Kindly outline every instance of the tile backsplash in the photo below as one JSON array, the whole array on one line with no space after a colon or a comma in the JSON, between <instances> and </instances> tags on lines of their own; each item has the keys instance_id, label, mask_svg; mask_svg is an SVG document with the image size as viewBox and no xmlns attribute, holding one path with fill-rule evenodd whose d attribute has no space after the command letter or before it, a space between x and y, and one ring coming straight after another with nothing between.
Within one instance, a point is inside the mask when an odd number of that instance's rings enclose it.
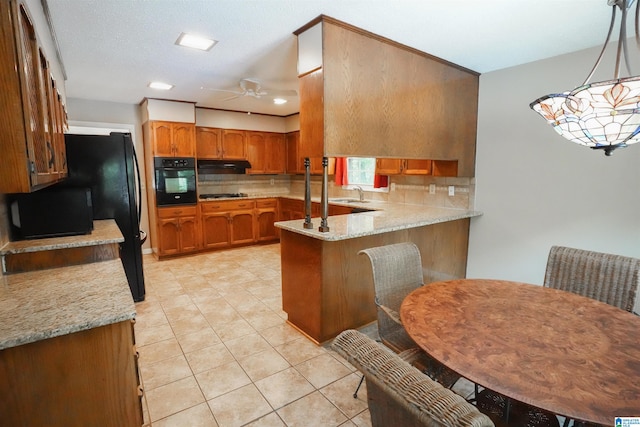
<instances>
[{"instance_id":1,"label":"tile backsplash","mask_svg":"<svg viewBox=\"0 0 640 427\"><path fill-rule=\"evenodd\" d=\"M391 176L389 191L365 191L365 199L422 205L434 207L442 207L464 209L473 209L475 197L475 179L466 177L401 176ZM198 190L200 194L209 193L234 193L239 192L251 195L275 195L290 194L298 196L304 196L304 177L300 175L204 175L199 175ZM341 186L336 186L331 175L328 182L328 193L330 198L349 197L358 197L357 191L345 189ZM320 198L322 190L322 179L318 176L311 176L311 189L312 197ZM453 187L453 195L449 195L449 187ZM433 184L433 193L429 192Z\"/></svg>"}]
</instances>

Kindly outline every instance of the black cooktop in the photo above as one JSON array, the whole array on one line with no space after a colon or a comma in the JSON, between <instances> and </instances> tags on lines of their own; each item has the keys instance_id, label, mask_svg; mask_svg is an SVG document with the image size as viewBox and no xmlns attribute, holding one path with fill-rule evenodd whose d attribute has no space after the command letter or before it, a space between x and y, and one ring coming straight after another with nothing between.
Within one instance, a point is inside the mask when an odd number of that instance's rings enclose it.
<instances>
[{"instance_id":1,"label":"black cooktop","mask_svg":"<svg viewBox=\"0 0 640 427\"><path fill-rule=\"evenodd\" d=\"M199 195L200 199L208 199L227 198L236 198L247 197L247 193L213 193L211 194L201 194Z\"/></svg>"}]
</instances>

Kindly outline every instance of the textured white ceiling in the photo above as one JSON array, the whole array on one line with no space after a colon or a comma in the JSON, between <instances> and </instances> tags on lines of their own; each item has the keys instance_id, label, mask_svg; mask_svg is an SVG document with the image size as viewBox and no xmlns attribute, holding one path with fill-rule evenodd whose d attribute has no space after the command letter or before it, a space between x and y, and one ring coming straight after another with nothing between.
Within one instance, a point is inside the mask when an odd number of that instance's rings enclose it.
<instances>
[{"instance_id":1,"label":"textured white ceiling","mask_svg":"<svg viewBox=\"0 0 640 427\"><path fill-rule=\"evenodd\" d=\"M283 106L275 106L267 99L244 98L228 101L220 100L229 95L202 89L201 86L224 89L236 89L241 78L256 77L267 87L277 89L297 89L296 54L296 37L291 33L321 14L329 16L479 72L487 72L599 45L604 41L610 18L610 9L604 0L214 0L47 0L67 76L66 89L68 97L138 104L144 97L194 101L200 106L287 116L298 111L298 100L294 98ZM210 52L203 52L176 46L175 42L182 31L198 33L220 41ZM146 86L153 79L176 85L171 91L158 92Z\"/></svg>"}]
</instances>

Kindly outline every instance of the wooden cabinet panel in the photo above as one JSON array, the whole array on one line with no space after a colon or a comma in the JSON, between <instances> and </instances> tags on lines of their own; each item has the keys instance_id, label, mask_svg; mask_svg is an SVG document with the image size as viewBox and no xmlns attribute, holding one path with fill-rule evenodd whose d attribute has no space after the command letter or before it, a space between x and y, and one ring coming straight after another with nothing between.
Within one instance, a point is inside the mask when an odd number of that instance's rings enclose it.
<instances>
[{"instance_id":1,"label":"wooden cabinet panel","mask_svg":"<svg viewBox=\"0 0 640 427\"><path fill-rule=\"evenodd\" d=\"M454 177L458 176L458 161L452 161L432 160L432 174L435 176L443 176Z\"/></svg>"},{"instance_id":2,"label":"wooden cabinet panel","mask_svg":"<svg viewBox=\"0 0 640 427\"><path fill-rule=\"evenodd\" d=\"M266 168L264 152L265 136L263 132L247 131L247 160L251 163L251 168L247 170L247 173L254 174L262 174L266 172Z\"/></svg>"},{"instance_id":3,"label":"wooden cabinet panel","mask_svg":"<svg viewBox=\"0 0 640 427\"><path fill-rule=\"evenodd\" d=\"M407 159L404 161L403 174L410 175L431 175L431 160L411 159Z\"/></svg>"},{"instance_id":4,"label":"wooden cabinet panel","mask_svg":"<svg viewBox=\"0 0 640 427\"><path fill-rule=\"evenodd\" d=\"M279 216L281 221L284 221L298 219L304 219L304 201L300 200L281 198L279 205Z\"/></svg>"},{"instance_id":5,"label":"wooden cabinet panel","mask_svg":"<svg viewBox=\"0 0 640 427\"><path fill-rule=\"evenodd\" d=\"M151 123L152 135L151 145L154 157L195 157L195 125L191 123L155 121Z\"/></svg>"},{"instance_id":6,"label":"wooden cabinet panel","mask_svg":"<svg viewBox=\"0 0 640 427\"><path fill-rule=\"evenodd\" d=\"M235 131L231 132L225 132L221 141L222 145L222 158L227 159L243 160L247 158L246 147L246 137L244 132L240 131Z\"/></svg>"},{"instance_id":7,"label":"wooden cabinet panel","mask_svg":"<svg viewBox=\"0 0 640 427\"><path fill-rule=\"evenodd\" d=\"M0 352L0 404L1 424L8 426L73 426L138 427L142 425L142 410L139 394L137 371L137 363L134 352L133 329L129 320L6 349Z\"/></svg>"},{"instance_id":8,"label":"wooden cabinet panel","mask_svg":"<svg viewBox=\"0 0 640 427\"><path fill-rule=\"evenodd\" d=\"M180 238L179 240L180 231L179 218L172 218L170 219L161 219L158 226L159 230L158 234L160 239L159 244L159 255L163 256L166 255L174 255L180 253Z\"/></svg>"},{"instance_id":9,"label":"wooden cabinet panel","mask_svg":"<svg viewBox=\"0 0 640 427\"><path fill-rule=\"evenodd\" d=\"M222 134L223 158L232 159L246 159L246 132L241 130L223 129Z\"/></svg>"},{"instance_id":10,"label":"wooden cabinet panel","mask_svg":"<svg viewBox=\"0 0 640 427\"><path fill-rule=\"evenodd\" d=\"M399 175L402 171L402 159L398 159L376 158L376 174L385 175Z\"/></svg>"},{"instance_id":11,"label":"wooden cabinet panel","mask_svg":"<svg viewBox=\"0 0 640 427\"><path fill-rule=\"evenodd\" d=\"M195 125L187 123L173 123L172 135L176 157L195 157Z\"/></svg>"},{"instance_id":12,"label":"wooden cabinet panel","mask_svg":"<svg viewBox=\"0 0 640 427\"><path fill-rule=\"evenodd\" d=\"M153 122L151 126L153 142L152 144L153 154L156 157L173 157L174 153L172 137L172 127L170 122Z\"/></svg>"},{"instance_id":13,"label":"wooden cabinet panel","mask_svg":"<svg viewBox=\"0 0 640 427\"><path fill-rule=\"evenodd\" d=\"M196 126L196 157L200 159L218 159L222 157L221 129L216 128L202 127Z\"/></svg>"},{"instance_id":14,"label":"wooden cabinet panel","mask_svg":"<svg viewBox=\"0 0 640 427\"><path fill-rule=\"evenodd\" d=\"M245 135L244 131L240 131L205 127L196 127L196 157L203 159L225 159L242 160L246 159L246 150Z\"/></svg>"},{"instance_id":15,"label":"wooden cabinet panel","mask_svg":"<svg viewBox=\"0 0 640 427\"><path fill-rule=\"evenodd\" d=\"M320 69L299 78L300 102L300 139L299 154L302 158L309 157L324 157L324 98L323 94L324 88L323 70Z\"/></svg>"},{"instance_id":16,"label":"wooden cabinet panel","mask_svg":"<svg viewBox=\"0 0 640 427\"><path fill-rule=\"evenodd\" d=\"M256 238L257 241L266 241L277 240L279 237L278 229L273 225L278 219L278 204L276 199L260 199L256 201L256 222L255 226Z\"/></svg>"},{"instance_id":17,"label":"wooden cabinet panel","mask_svg":"<svg viewBox=\"0 0 640 427\"><path fill-rule=\"evenodd\" d=\"M286 157L286 165L285 170L287 174L297 174L304 173L304 168L303 159L298 155L299 135L299 130L294 132L290 132L285 135Z\"/></svg>"},{"instance_id":18,"label":"wooden cabinet panel","mask_svg":"<svg viewBox=\"0 0 640 427\"><path fill-rule=\"evenodd\" d=\"M230 224L228 214L225 212L221 213L208 213L202 215L202 224L203 246L206 249L210 249L222 247L226 247L230 245Z\"/></svg>"},{"instance_id":19,"label":"wooden cabinet panel","mask_svg":"<svg viewBox=\"0 0 640 427\"><path fill-rule=\"evenodd\" d=\"M432 175L432 161L427 159L396 159L376 158L376 173L383 175Z\"/></svg>"},{"instance_id":20,"label":"wooden cabinet panel","mask_svg":"<svg viewBox=\"0 0 640 427\"><path fill-rule=\"evenodd\" d=\"M226 200L200 203L200 207L202 219L202 238L204 247L209 249L227 247L233 245L251 243L255 242L254 223L254 212L256 204L255 200L244 200Z\"/></svg>"},{"instance_id":21,"label":"wooden cabinet panel","mask_svg":"<svg viewBox=\"0 0 640 427\"><path fill-rule=\"evenodd\" d=\"M280 174L285 172L286 160L284 135L279 133L265 133L264 145L265 173L272 174Z\"/></svg>"},{"instance_id":22,"label":"wooden cabinet panel","mask_svg":"<svg viewBox=\"0 0 640 427\"><path fill-rule=\"evenodd\" d=\"M176 207L172 207L158 208L158 218L171 218L185 216L195 216L197 211L197 206L178 206Z\"/></svg>"},{"instance_id":23,"label":"wooden cabinet panel","mask_svg":"<svg viewBox=\"0 0 640 427\"><path fill-rule=\"evenodd\" d=\"M286 160L285 171L289 174L302 174L305 172L304 161L304 157L299 153L301 152L300 147L301 142L300 137L300 131L297 131L286 134L285 138L286 142L285 147L286 152L285 154ZM323 171L322 162L322 156L312 156L310 159L310 174L315 175L322 175ZM333 175L335 172L335 158L331 157L328 160L328 175Z\"/></svg>"},{"instance_id":24,"label":"wooden cabinet panel","mask_svg":"<svg viewBox=\"0 0 640 427\"><path fill-rule=\"evenodd\" d=\"M64 157L64 147L54 141L60 138L62 129L53 126L55 113L52 109L58 100L51 91L49 65L38 45L36 30L26 7L20 0L2 1L0 7L0 69L3 77L2 82L0 101L1 118L0 135L3 145L3 166L0 170L0 192L5 193L29 192L53 183L64 177L65 164L61 166L60 159Z\"/></svg>"},{"instance_id":25,"label":"wooden cabinet panel","mask_svg":"<svg viewBox=\"0 0 640 427\"><path fill-rule=\"evenodd\" d=\"M199 225L196 206L189 206L185 207L157 208L158 222L158 255L162 257L197 251L200 247L200 238Z\"/></svg>"},{"instance_id":26,"label":"wooden cabinet panel","mask_svg":"<svg viewBox=\"0 0 640 427\"><path fill-rule=\"evenodd\" d=\"M192 217L188 217L180 218L180 248L181 252L191 252L195 251L199 249L198 232L198 222L196 216Z\"/></svg>"},{"instance_id":27,"label":"wooden cabinet panel","mask_svg":"<svg viewBox=\"0 0 640 427\"><path fill-rule=\"evenodd\" d=\"M254 211L250 210L230 211L231 231L231 245L237 244L250 243L255 242L254 227Z\"/></svg>"}]
</instances>

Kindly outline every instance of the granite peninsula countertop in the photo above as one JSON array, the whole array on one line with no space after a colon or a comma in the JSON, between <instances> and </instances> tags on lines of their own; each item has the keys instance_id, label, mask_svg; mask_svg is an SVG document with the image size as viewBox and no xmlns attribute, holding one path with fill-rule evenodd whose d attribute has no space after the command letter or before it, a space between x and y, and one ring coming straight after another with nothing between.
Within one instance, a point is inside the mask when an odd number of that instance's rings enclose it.
<instances>
[{"instance_id":1,"label":"granite peninsula countertop","mask_svg":"<svg viewBox=\"0 0 640 427\"><path fill-rule=\"evenodd\" d=\"M120 258L106 261L0 276L0 350L119 322L132 319L136 316L135 307ZM2 248L2 254L18 253L120 242L124 240L114 220L94 221L94 232L90 235L72 236L16 242L10 242Z\"/></svg>"},{"instance_id":2,"label":"granite peninsula countertop","mask_svg":"<svg viewBox=\"0 0 640 427\"><path fill-rule=\"evenodd\" d=\"M274 225L281 229L304 235L321 240L334 241L349 239L390 232L480 216L482 212L471 210L461 209L432 207L421 205L405 204L373 200L362 202L353 201L347 202L340 198L336 199L329 198L329 203L355 208L366 209L371 211L351 214L332 216L328 217L329 232L319 232L320 218L312 218L313 228L308 230L303 227L304 220L294 220L278 222ZM320 200L312 199L317 202Z\"/></svg>"}]
</instances>

